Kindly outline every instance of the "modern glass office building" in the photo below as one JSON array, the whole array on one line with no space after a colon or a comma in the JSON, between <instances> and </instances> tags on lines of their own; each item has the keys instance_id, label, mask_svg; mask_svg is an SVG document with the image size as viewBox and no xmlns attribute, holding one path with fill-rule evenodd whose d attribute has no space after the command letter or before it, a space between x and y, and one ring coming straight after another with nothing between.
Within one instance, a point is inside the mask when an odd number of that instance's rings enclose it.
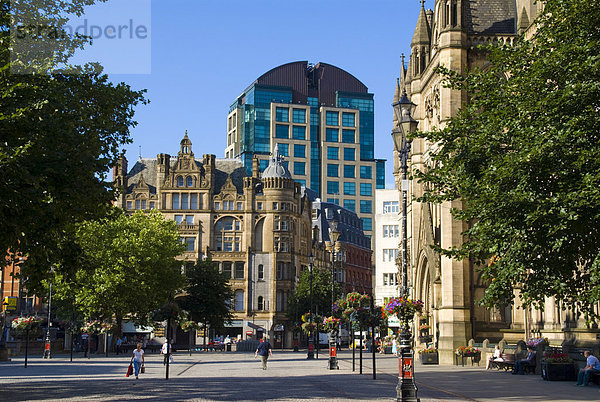
<instances>
[{"instance_id":1,"label":"modern glass office building","mask_svg":"<svg viewBox=\"0 0 600 402\"><path fill-rule=\"evenodd\" d=\"M374 213L374 202L375 188L385 188L385 160L374 159L374 104L373 95L362 82L344 70L326 63L310 64L305 60L282 65L265 73L249 86L232 104L229 111L227 125L227 146L224 157L241 159L248 173L252 174L254 156L258 159L261 172L268 165L269 157L277 144L281 154L285 157L294 180L315 191L323 201L334 203L356 212L362 218L365 234L371 235Z\"/></svg>"}]
</instances>

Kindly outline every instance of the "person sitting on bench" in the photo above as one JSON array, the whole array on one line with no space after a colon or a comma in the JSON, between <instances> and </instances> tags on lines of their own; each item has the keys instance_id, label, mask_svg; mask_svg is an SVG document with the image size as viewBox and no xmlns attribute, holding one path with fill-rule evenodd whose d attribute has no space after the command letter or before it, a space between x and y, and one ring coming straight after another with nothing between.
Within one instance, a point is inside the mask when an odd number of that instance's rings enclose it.
<instances>
[{"instance_id":1,"label":"person sitting on bench","mask_svg":"<svg viewBox=\"0 0 600 402\"><path fill-rule=\"evenodd\" d=\"M495 348L493 355L488 357L486 365L486 369L487 371L490 367L491 363L496 362L502 362L503 360L501 357L501 355L499 345L496 345Z\"/></svg>"},{"instance_id":2,"label":"person sitting on bench","mask_svg":"<svg viewBox=\"0 0 600 402\"><path fill-rule=\"evenodd\" d=\"M596 373L600 373L600 363L599 359L592 355L590 350L583 351L586 358L586 366L579 370L578 379L576 386L587 386L589 382L591 374Z\"/></svg>"},{"instance_id":3,"label":"person sitting on bench","mask_svg":"<svg viewBox=\"0 0 600 402\"><path fill-rule=\"evenodd\" d=\"M515 362L514 368L512 373L513 375L518 374L524 375L525 373L524 371L526 366L530 366L535 365L535 353L533 349L533 347L529 346L526 348L528 349L528 353L526 358L522 360L519 360Z\"/></svg>"}]
</instances>

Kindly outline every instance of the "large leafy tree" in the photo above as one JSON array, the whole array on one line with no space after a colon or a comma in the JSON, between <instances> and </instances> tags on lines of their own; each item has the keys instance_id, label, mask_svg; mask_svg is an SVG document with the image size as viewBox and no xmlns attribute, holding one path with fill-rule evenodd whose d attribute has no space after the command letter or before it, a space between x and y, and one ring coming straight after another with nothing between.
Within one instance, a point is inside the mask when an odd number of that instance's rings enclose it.
<instances>
[{"instance_id":1,"label":"large leafy tree","mask_svg":"<svg viewBox=\"0 0 600 402\"><path fill-rule=\"evenodd\" d=\"M178 304L189 313L191 319L214 329L223 329L224 325L230 322L233 317L230 308L230 303L233 296L233 292L226 276L220 272L216 263L209 259L205 260L198 260L195 265L186 269L187 286L183 295L178 298Z\"/></svg>"},{"instance_id":2,"label":"large leafy tree","mask_svg":"<svg viewBox=\"0 0 600 402\"><path fill-rule=\"evenodd\" d=\"M114 196L108 170L116 161L120 146L131 141L129 128L134 125L133 106L145 102L142 91L135 91L125 84L111 84L97 64L80 67L64 66L61 71L55 68L86 42L84 37L66 35L55 38L28 32L32 40L30 49L50 49L33 57L17 47L11 45L10 35L15 33L15 27L33 22L32 26L59 27L65 23L67 14L81 14L86 5L93 4L95 0L40 0L36 1L14 0L0 0L0 117L0 250L18 251L29 256L21 270L28 279L27 285L30 290L40 290L43 279L48 277L48 267L63 257L57 252L64 249L59 245L69 225L103 215Z\"/></svg>"},{"instance_id":3,"label":"large leafy tree","mask_svg":"<svg viewBox=\"0 0 600 402\"><path fill-rule=\"evenodd\" d=\"M331 315L331 271L326 269L313 268L312 310L313 314L326 315ZM289 298L288 315L291 320L297 322L302 314L309 312L310 308L310 271L306 269L301 273L297 287L292 293ZM334 297L336 301L340 297L342 293L340 284L336 282L334 285Z\"/></svg>"},{"instance_id":4,"label":"large leafy tree","mask_svg":"<svg viewBox=\"0 0 600 402\"><path fill-rule=\"evenodd\" d=\"M77 225L74 242L81 250L81 264L75 272L67 277L62 276L58 272L55 284L57 291L57 298L69 301L88 318L95 318L109 321L116 320L118 332L124 317L128 317L140 322L147 321L151 313L167 303L184 284L184 279L181 273L181 262L175 259L184 251L184 246L180 243L178 231L173 221L166 221L160 213L156 212L147 213L137 212L132 215L114 212L115 216L95 221L87 221Z\"/></svg>"},{"instance_id":5,"label":"large leafy tree","mask_svg":"<svg viewBox=\"0 0 600 402\"><path fill-rule=\"evenodd\" d=\"M600 294L600 55L600 11L595 0L548 0L533 38L519 38L513 46L488 47L491 66L487 69L470 71L464 76L442 69L448 86L469 93L469 102L445 128L416 135L436 145L431 168L415 174L431 188L420 201L430 202L460 201L461 207L452 211L454 217L468 224L463 243L459 248L441 251L455 258L471 258L481 265L482 274L489 284L482 302L487 305L501 305L513 302L513 287L520 287L520 296L526 304L541 305L546 297L556 297L566 307L572 307L589 315L594 315L593 304L598 302Z\"/></svg>"}]
</instances>

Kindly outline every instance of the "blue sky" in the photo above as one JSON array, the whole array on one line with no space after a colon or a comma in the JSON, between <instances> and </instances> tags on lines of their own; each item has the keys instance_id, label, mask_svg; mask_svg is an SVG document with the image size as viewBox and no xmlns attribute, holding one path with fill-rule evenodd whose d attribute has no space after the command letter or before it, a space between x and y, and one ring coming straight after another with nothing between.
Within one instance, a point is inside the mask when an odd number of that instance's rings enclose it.
<instances>
[{"instance_id":1,"label":"blue sky","mask_svg":"<svg viewBox=\"0 0 600 402\"><path fill-rule=\"evenodd\" d=\"M151 104L136 108L136 119L139 123L132 132L134 142L125 147L128 161L136 161L141 146L142 157L153 157L162 152L176 154L183 134L187 130L197 157L209 152L223 158L226 138L226 118L230 104L253 81L271 68L291 61L304 60L315 63L322 61L335 65L351 73L364 83L375 96L375 157L387 159L386 183L392 188L392 101L396 78L400 72L400 53L410 54L410 43L420 8L419 0L304 0L300 1L280 0L229 1L215 0L136 0L151 5L151 16L141 8L117 12L103 11L106 18L125 18L129 12L132 19L151 19L149 35L149 74L109 74L112 81L126 81L136 89L147 89ZM121 58L110 53L104 56L108 62ZM113 0L108 3L95 10L109 10ZM433 0L428 0L425 7L433 8Z\"/></svg>"}]
</instances>

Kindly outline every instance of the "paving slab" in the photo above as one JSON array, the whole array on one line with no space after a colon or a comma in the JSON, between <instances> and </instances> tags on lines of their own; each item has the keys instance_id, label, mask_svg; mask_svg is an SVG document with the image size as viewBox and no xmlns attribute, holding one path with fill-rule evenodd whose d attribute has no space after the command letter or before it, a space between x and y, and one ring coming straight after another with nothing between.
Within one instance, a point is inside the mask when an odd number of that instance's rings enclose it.
<instances>
[{"instance_id":1,"label":"paving slab","mask_svg":"<svg viewBox=\"0 0 600 402\"><path fill-rule=\"evenodd\" d=\"M363 354L363 375L359 374L358 353L356 364L356 371L352 373L352 359L350 351L340 351L339 370L327 370L327 359L323 354L316 360L307 360L305 352L276 351L269 361L267 370L262 370L260 361L250 353L220 352L195 353L191 356L184 353L174 354L175 361L170 367L170 378L166 380L162 356L149 354L146 358L146 372L137 380L133 377L125 378L129 358L122 356L95 356L90 359L78 357L70 364L68 356L59 355L50 360L44 360L38 357L30 358L28 369L23 368L23 358L15 358L10 362L0 362L0 401L41 400L157 400L164 401L199 400L265 400L288 401L319 400L366 400L393 401L396 397L398 359L390 355L376 355L376 380L372 376L371 354ZM494 370L486 371L483 367L432 365L425 366L417 364L415 373L421 401L565 401L600 400L600 387L575 387L573 382L547 382L534 375L516 376Z\"/></svg>"}]
</instances>

